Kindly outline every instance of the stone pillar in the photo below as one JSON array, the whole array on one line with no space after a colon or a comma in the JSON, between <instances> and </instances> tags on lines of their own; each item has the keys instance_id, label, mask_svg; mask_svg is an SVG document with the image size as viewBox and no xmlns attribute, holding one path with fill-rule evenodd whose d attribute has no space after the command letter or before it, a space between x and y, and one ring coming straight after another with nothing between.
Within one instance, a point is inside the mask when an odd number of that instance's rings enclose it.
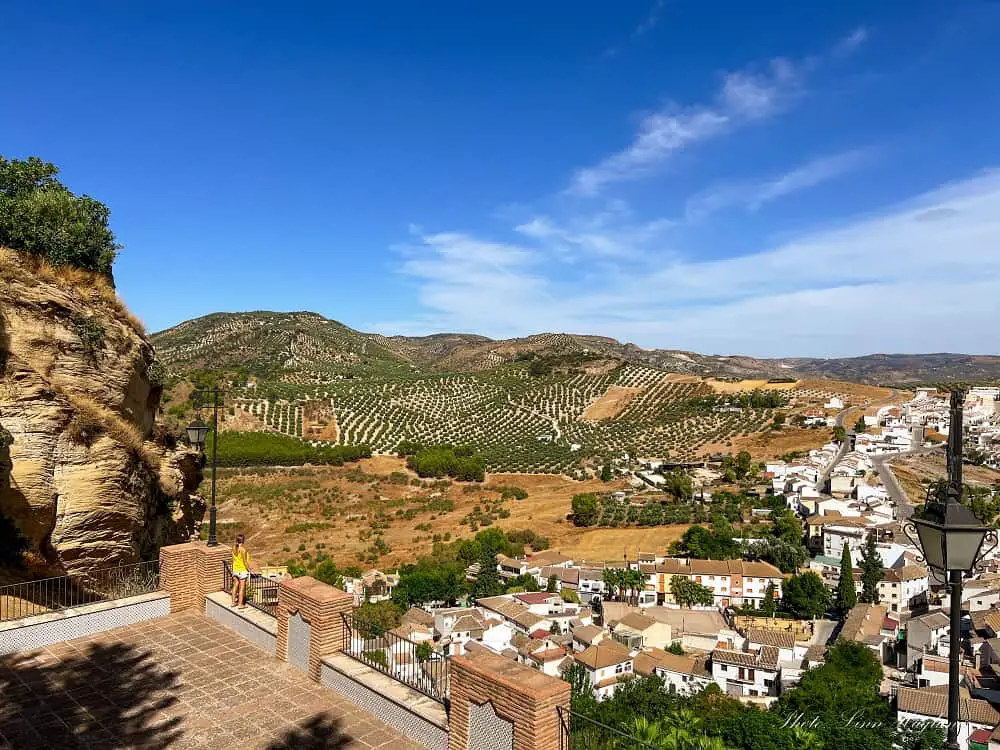
<instances>
[{"instance_id":1,"label":"stone pillar","mask_svg":"<svg viewBox=\"0 0 1000 750\"><path fill-rule=\"evenodd\" d=\"M313 679L320 680L320 657L342 651L345 628L341 614L353 611L354 596L308 576L282 580L279 586L277 617L276 657L289 661L289 626L291 618L298 617L308 625L308 673Z\"/></svg>"},{"instance_id":2,"label":"stone pillar","mask_svg":"<svg viewBox=\"0 0 1000 750\"><path fill-rule=\"evenodd\" d=\"M231 549L227 546L208 547L205 542L191 542L162 547L160 551L160 588L170 594L171 613L191 609L203 610L205 595L222 590L224 580L224 562L231 558Z\"/></svg>"},{"instance_id":3,"label":"stone pillar","mask_svg":"<svg viewBox=\"0 0 1000 750\"><path fill-rule=\"evenodd\" d=\"M566 682L492 653L476 652L472 654L450 658L450 711L449 750L560 750L560 721L558 707L570 708L570 685Z\"/></svg>"}]
</instances>

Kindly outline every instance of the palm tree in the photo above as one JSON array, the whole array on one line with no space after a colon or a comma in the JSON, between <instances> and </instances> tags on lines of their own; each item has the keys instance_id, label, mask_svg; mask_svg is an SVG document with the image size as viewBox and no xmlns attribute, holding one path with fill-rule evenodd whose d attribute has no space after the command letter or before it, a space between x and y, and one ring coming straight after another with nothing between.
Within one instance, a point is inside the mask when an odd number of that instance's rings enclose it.
<instances>
[{"instance_id":1,"label":"palm tree","mask_svg":"<svg viewBox=\"0 0 1000 750\"><path fill-rule=\"evenodd\" d=\"M821 750L823 743L816 734L801 726L794 726L791 731L794 745L799 750Z\"/></svg>"},{"instance_id":2,"label":"palm tree","mask_svg":"<svg viewBox=\"0 0 1000 750\"><path fill-rule=\"evenodd\" d=\"M692 750L727 750L721 738L717 737L701 736L690 746ZM804 748L800 748L800 750L804 750Z\"/></svg>"},{"instance_id":3,"label":"palm tree","mask_svg":"<svg viewBox=\"0 0 1000 750\"><path fill-rule=\"evenodd\" d=\"M679 708L670 718L671 722L676 726L683 727L695 734L700 734L703 724L703 718L699 715L689 708Z\"/></svg>"},{"instance_id":4,"label":"palm tree","mask_svg":"<svg viewBox=\"0 0 1000 750\"><path fill-rule=\"evenodd\" d=\"M606 591L608 600L614 600L616 591L618 584L618 570L609 568L605 568L602 573L602 578Z\"/></svg>"},{"instance_id":5,"label":"palm tree","mask_svg":"<svg viewBox=\"0 0 1000 750\"><path fill-rule=\"evenodd\" d=\"M662 722L650 722L645 716L639 716L634 719L628 732L633 738L640 742L657 747L662 739L664 726Z\"/></svg>"},{"instance_id":6,"label":"palm tree","mask_svg":"<svg viewBox=\"0 0 1000 750\"><path fill-rule=\"evenodd\" d=\"M641 570L630 570L627 572L630 588L630 589L634 591L634 596L633 603L638 607L639 597L639 593L643 590L645 583L645 577Z\"/></svg>"}]
</instances>

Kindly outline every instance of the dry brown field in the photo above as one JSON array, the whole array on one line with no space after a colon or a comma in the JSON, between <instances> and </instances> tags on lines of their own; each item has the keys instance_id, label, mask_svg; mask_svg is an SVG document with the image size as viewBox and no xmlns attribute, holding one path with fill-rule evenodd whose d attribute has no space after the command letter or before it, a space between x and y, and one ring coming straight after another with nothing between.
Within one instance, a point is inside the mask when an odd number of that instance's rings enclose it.
<instances>
[{"instance_id":1,"label":"dry brown field","mask_svg":"<svg viewBox=\"0 0 1000 750\"><path fill-rule=\"evenodd\" d=\"M864 399L885 399L892 395L892 389L844 381L816 379L802 379L794 387L805 390L812 389L844 394L850 397Z\"/></svg>"},{"instance_id":2,"label":"dry brown field","mask_svg":"<svg viewBox=\"0 0 1000 750\"><path fill-rule=\"evenodd\" d=\"M623 411L635 396L644 389L640 387L628 387L611 385L604 394L588 406L581 416L581 419L590 420L603 420L615 418Z\"/></svg>"},{"instance_id":3,"label":"dry brown field","mask_svg":"<svg viewBox=\"0 0 1000 750\"><path fill-rule=\"evenodd\" d=\"M891 463L892 470L911 503L918 504L923 502L926 492L926 483L947 478L946 460L942 451L934 454L925 454L894 459ZM973 466L966 464L963 468L963 480L969 484L992 485L1000 482L1000 471L985 467Z\"/></svg>"},{"instance_id":4,"label":"dry brown field","mask_svg":"<svg viewBox=\"0 0 1000 750\"><path fill-rule=\"evenodd\" d=\"M798 387L798 382L770 383L765 379L746 379L738 381L723 381L710 378L705 380L706 384L710 386L715 392L725 394L757 390L789 390Z\"/></svg>"},{"instance_id":5,"label":"dry brown field","mask_svg":"<svg viewBox=\"0 0 1000 750\"><path fill-rule=\"evenodd\" d=\"M241 473L229 469L220 475L220 539L225 543L237 533L245 533L257 564L283 564L289 559L324 552L340 565L378 566L389 570L431 552L435 536L444 541L473 537L476 532L463 520L477 509L500 501L500 492L487 487L518 486L529 492L525 500L508 499L501 504L509 516L494 519L492 525L505 530L529 529L549 539L551 547L587 559L618 559L626 548L629 552L662 550L683 533L685 526L650 529L579 529L568 520L573 495L583 492L606 491L624 486L622 482L603 483L598 480L578 482L559 475L490 474L482 484L424 480L415 486L416 475L405 467L404 460L390 456L376 456L353 467L314 467ZM371 559L372 546L379 534L390 550Z\"/></svg>"},{"instance_id":6,"label":"dry brown field","mask_svg":"<svg viewBox=\"0 0 1000 750\"><path fill-rule=\"evenodd\" d=\"M703 447L702 454L707 455L718 452L728 453L749 452L755 461L779 457L792 452L807 452L811 449L820 447L832 439L832 430L828 428L803 428L791 427L786 425L780 430L766 430L745 436L735 436L730 447L722 444L709 444Z\"/></svg>"}]
</instances>

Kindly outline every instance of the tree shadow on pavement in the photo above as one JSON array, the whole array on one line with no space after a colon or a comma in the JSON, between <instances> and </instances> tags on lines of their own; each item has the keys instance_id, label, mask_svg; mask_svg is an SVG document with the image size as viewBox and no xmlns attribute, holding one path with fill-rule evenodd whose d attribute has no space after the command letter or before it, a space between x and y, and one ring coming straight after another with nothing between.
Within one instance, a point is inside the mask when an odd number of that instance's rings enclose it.
<instances>
[{"instance_id":1,"label":"tree shadow on pavement","mask_svg":"<svg viewBox=\"0 0 1000 750\"><path fill-rule=\"evenodd\" d=\"M178 673L159 668L150 652L142 652L126 643L92 644L85 652L62 645L43 651L0 656L0 748L136 748L166 750L182 736L181 718L168 714L177 699L172 693L178 686Z\"/></svg>"},{"instance_id":2,"label":"tree shadow on pavement","mask_svg":"<svg viewBox=\"0 0 1000 750\"><path fill-rule=\"evenodd\" d=\"M314 716L302 726L287 732L268 746L267 750L338 750L349 747L354 739L341 731L339 720L332 718L328 713L321 713Z\"/></svg>"}]
</instances>

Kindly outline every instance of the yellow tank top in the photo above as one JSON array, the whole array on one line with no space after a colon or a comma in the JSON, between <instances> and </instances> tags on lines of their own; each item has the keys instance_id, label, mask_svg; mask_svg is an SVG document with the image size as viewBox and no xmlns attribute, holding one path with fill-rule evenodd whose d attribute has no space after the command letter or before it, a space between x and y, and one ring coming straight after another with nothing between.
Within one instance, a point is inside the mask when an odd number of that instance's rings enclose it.
<instances>
[{"instance_id":1,"label":"yellow tank top","mask_svg":"<svg viewBox=\"0 0 1000 750\"><path fill-rule=\"evenodd\" d=\"M232 563L232 568L233 572L249 572L244 558L244 554L248 562L249 560L249 552L244 551L242 555L234 547Z\"/></svg>"}]
</instances>

